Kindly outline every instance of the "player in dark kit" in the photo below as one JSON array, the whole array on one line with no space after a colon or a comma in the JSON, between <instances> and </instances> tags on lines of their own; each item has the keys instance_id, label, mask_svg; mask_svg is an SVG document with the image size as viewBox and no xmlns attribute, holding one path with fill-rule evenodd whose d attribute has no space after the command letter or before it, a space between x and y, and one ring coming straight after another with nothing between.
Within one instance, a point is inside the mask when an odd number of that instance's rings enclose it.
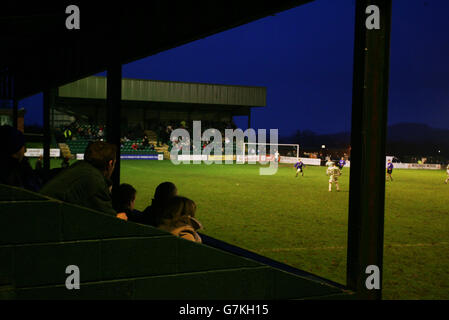
<instances>
[{"instance_id":1,"label":"player in dark kit","mask_svg":"<svg viewBox=\"0 0 449 320\"><path fill-rule=\"evenodd\" d=\"M388 160L387 167L387 179L388 181L388 177L392 182L393 180L391 175L394 167L391 161L392 160Z\"/></svg>"},{"instance_id":2,"label":"player in dark kit","mask_svg":"<svg viewBox=\"0 0 449 320\"><path fill-rule=\"evenodd\" d=\"M299 172L301 172L301 175L304 176L303 168L305 167L304 163L300 160L298 160L300 161L295 164L295 168L297 169L296 173L296 177L298 177Z\"/></svg>"},{"instance_id":3,"label":"player in dark kit","mask_svg":"<svg viewBox=\"0 0 449 320\"><path fill-rule=\"evenodd\" d=\"M346 163L343 157L342 157L340 161L338 162L338 166L340 170L344 167Z\"/></svg>"}]
</instances>

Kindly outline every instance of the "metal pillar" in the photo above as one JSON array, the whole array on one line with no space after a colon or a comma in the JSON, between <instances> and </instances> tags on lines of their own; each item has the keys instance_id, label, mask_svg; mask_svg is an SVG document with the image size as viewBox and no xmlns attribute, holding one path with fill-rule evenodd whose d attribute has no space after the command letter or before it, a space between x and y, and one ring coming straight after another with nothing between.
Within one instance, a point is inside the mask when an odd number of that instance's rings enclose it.
<instances>
[{"instance_id":1,"label":"metal pillar","mask_svg":"<svg viewBox=\"0 0 449 320\"><path fill-rule=\"evenodd\" d=\"M107 105L106 116L107 120L106 127L106 138L108 142L117 146L117 151L115 169L111 178L114 185L120 185L120 148L121 126L120 119L121 121L121 103L122 81L122 68L121 63L117 61L116 63L111 63L107 70Z\"/></svg>"},{"instance_id":2,"label":"metal pillar","mask_svg":"<svg viewBox=\"0 0 449 320\"><path fill-rule=\"evenodd\" d=\"M116 156L116 161L115 168L111 177L114 186L118 186L120 183L120 148L121 126L121 110L122 88L122 75L121 52L120 44L121 30L121 5L115 4L105 8L106 12L111 18L110 31L108 37L108 44L110 55L106 58L108 59L107 76L106 119L106 141L115 145L117 149Z\"/></svg>"},{"instance_id":3,"label":"metal pillar","mask_svg":"<svg viewBox=\"0 0 449 320\"><path fill-rule=\"evenodd\" d=\"M347 283L348 289L355 291L360 299L382 299L382 277L384 221L385 183L385 161L389 73L390 34L391 28L391 0L357 0L356 9L353 92L351 144L350 189L348 229L347 272ZM371 5L379 7L380 17L380 29L367 30L366 21L370 14L366 14L366 8ZM373 273L367 273L367 266L375 266L379 267L380 289L368 289L365 282Z\"/></svg>"},{"instance_id":4,"label":"metal pillar","mask_svg":"<svg viewBox=\"0 0 449 320\"><path fill-rule=\"evenodd\" d=\"M51 136L50 117L50 113L51 107L54 97L54 90L48 89L43 92L43 168L45 173L48 174L50 167L50 154Z\"/></svg>"},{"instance_id":5,"label":"metal pillar","mask_svg":"<svg viewBox=\"0 0 449 320\"><path fill-rule=\"evenodd\" d=\"M13 113L12 117L13 125L14 128L18 129L18 101L15 97L13 100Z\"/></svg>"}]
</instances>

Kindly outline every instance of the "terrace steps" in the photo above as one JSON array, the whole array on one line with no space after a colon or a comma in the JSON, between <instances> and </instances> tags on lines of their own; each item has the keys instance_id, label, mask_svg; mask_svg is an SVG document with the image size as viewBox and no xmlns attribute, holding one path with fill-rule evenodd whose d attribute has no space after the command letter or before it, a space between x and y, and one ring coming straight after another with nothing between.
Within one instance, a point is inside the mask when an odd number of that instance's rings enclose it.
<instances>
[{"instance_id":1,"label":"terrace steps","mask_svg":"<svg viewBox=\"0 0 449 320\"><path fill-rule=\"evenodd\" d=\"M350 298L350 294L336 286L316 278L298 275L269 265L263 262L215 247L206 243L200 244L178 238L168 233L152 227L124 221L86 208L69 204L21 189L0 185L0 219L9 223L0 223L0 299L194 299L299 299L327 297ZM68 265L76 265L80 271L80 290L67 290L65 283L68 276L65 271Z\"/></svg>"}]
</instances>

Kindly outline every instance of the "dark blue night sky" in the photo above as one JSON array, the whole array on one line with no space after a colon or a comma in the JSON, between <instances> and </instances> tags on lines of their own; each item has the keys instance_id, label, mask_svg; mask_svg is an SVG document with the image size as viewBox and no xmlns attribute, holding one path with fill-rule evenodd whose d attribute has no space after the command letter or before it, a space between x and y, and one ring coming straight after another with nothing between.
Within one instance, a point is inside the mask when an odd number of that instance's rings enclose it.
<instances>
[{"instance_id":1,"label":"dark blue night sky","mask_svg":"<svg viewBox=\"0 0 449 320\"><path fill-rule=\"evenodd\" d=\"M297 130L311 130L318 133L332 133L351 130L352 83L355 0L316 0L316 1L198 41L123 66L123 76L133 78L257 86L267 86L267 107L254 110L251 125L255 128L278 128L281 136L292 134ZM390 87L389 124L404 122L420 122L439 128L449 129L449 0L394 0L393 5ZM21 101L20 106L27 109L26 124L42 123L41 95ZM247 117L236 120L240 127L247 128Z\"/></svg>"}]
</instances>

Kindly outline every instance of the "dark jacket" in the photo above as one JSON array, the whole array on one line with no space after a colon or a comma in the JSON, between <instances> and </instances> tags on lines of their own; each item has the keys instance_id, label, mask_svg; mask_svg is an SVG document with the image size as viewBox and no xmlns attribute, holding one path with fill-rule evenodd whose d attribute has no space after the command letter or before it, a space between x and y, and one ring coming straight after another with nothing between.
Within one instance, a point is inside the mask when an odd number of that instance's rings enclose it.
<instances>
[{"instance_id":1,"label":"dark jacket","mask_svg":"<svg viewBox=\"0 0 449 320\"><path fill-rule=\"evenodd\" d=\"M141 211L134 209L135 210L130 210L130 208L126 206L117 203L117 198L115 202L113 198L112 203L113 203L113 207L117 213L125 213L128 219L127 221L130 221L138 223L143 223L143 219L144 217Z\"/></svg>"},{"instance_id":2,"label":"dark jacket","mask_svg":"<svg viewBox=\"0 0 449 320\"><path fill-rule=\"evenodd\" d=\"M140 223L152 226L157 227L158 223L158 219L156 218L160 215L157 214L160 209L161 211L161 208L153 203L151 206L149 206L141 213L139 223Z\"/></svg>"},{"instance_id":3,"label":"dark jacket","mask_svg":"<svg viewBox=\"0 0 449 320\"><path fill-rule=\"evenodd\" d=\"M111 215L116 216L117 212L113 209L111 195L109 189L110 181L96 168L87 162L83 161L78 161L70 167L64 170L46 184L41 190L42 194L70 203L79 205L103 212Z\"/></svg>"},{"instance_id":4,"label":"dark jacket","mask_svg":"<svg viewBox=\"0 0 449 320\"><path fill-rule=\"evenodd\" d=\"M119 212L125 212L128 218L128 221L144 224L144 217L142 213L138 210L133 210L125 209L127 210L116 211Z\"/></svg>"},{"instance_id":5,"label":"dark jacket","mask_svg":"<svg viewBox=\"0 0 449 320\"><path fill-rule=\"evenodd\" d=\"M42 185L41 181L30 165L26 157L20 162L16 159L11 157L2 155L0 162L0 183L4 184L18 187L30 190L36 192L38 192Z\"/></svg>"}]
</instances>

